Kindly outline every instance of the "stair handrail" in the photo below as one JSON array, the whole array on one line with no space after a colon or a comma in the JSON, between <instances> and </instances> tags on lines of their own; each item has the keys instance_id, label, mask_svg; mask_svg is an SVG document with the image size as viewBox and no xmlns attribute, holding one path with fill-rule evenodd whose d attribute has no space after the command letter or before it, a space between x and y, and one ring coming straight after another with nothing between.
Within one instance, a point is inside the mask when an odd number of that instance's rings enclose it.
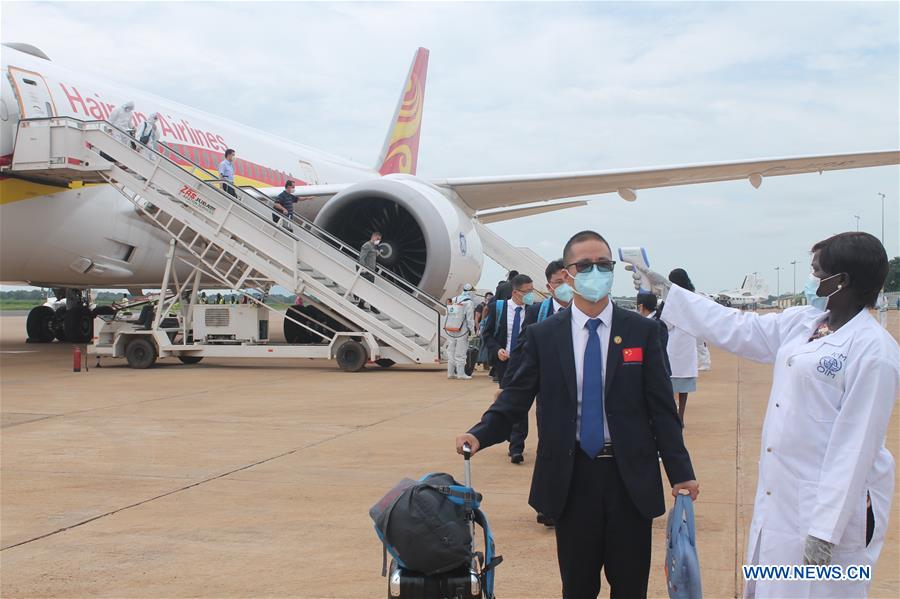
<instances>
[{"instance_id":1,"label":"stair handrail","mask_svg":"<svg viewBox=\"0 0 900 599\"><path fill-rule=\"evenodd\" d=\"M358 251L344 242L304 218L298 223L307 231L318 236L331 244L342 253L357 260L357 268L377 275L391 285L398 288L407 295L425 304L441 316L446 308L439 300L392 272L380 267L375 271L358 262ZM219 193L226 199L235 203L275 228L279 226L270 222L265 217L213 183L224 182L231 188L239 191L250 199L259 200L240 186L235 185L217 177L211 172L163 142L157 141L159 145L188 163L192 168L188 173L202 184ZM69 116L54 116L52 117L38 117L20 120L19 125L24 122L32 122L62 120L78 123L85 125L103 125L122 134L132 143L136 144L166 161L180 168L182 167L163 153L142 143L133 137L130 133L103 119L84 120ZM291 231L281 227L280 230L303 244L301 239ZM194 174L199 170L211 178L203 179ZM270 209L270 213L283 217L282 214ZM261 195L270 200L274 199L256 190Z\"/></svg>"}]
</instances>

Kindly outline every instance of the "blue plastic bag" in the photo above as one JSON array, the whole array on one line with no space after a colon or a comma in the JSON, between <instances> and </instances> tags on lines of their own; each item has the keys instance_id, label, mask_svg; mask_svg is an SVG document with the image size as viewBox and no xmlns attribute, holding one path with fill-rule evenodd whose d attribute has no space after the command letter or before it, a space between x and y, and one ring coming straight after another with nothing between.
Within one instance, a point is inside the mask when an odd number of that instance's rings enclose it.
<instances>
[{"instance_id":1,"label":"blue plastic bag","mask_svg":"<svg viewBox=\"0 0 900 599\"><path fill-rule=\"evenodd\" d=\"M675 504L668 517L667 528L667 546L665 563L667 587L670 599L702 599L702 593L699 561L696 548L696 537L693 502L688 495L679 495L676 499Z\"/></svg>"}]
</instances>

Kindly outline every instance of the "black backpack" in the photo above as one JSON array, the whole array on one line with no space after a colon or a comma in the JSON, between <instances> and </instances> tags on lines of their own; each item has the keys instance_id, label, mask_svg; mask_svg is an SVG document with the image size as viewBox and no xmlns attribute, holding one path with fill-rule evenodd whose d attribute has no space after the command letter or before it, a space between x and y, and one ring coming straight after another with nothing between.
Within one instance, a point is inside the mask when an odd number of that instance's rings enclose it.
<instances>
[{"instance_id":1,"label":"black backpack","mask_svg":"<svg viewBox=\"0 0 900 599\"><path fill-rule=\"evenodd\" d=\"M418 480L403 479L369 510L376 532L383 544L384 551L383 576L387 570L386 554L390 553L399 566L429 576L445 573L470 564L474 558L468 513L474 522L484 529L485 554L479 556L484 566L481 573L486 596L493 596L493 570L503 558L495 555L494 540L485 516L479 507L482 497L471 488L460 484L451 475L444 473L431 473Z\"/></svg>"}]
</instances>

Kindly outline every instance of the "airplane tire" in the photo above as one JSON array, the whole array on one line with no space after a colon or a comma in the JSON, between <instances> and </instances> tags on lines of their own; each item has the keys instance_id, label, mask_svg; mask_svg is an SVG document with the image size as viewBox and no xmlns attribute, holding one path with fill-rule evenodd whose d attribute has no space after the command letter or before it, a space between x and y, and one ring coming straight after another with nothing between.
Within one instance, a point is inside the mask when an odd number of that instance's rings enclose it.
<instances>
[{"instance_id":1,"label":"airplane tire","mask_svg":"<svg viewBox=\"0 0 900 599\"><path fill-rule=\"evenodd\" d=\"M66 340L75 343L87 343L92 340L93 332L93 316L89 309L82 306L79 306L71 310L67 310L64 316L63 324L63 328Z\"/></svg>"},{"instance_id":2,"label":"airplane tire","mask_svg":"<svg viewBox=\"0 0 900 599\"><path fill-rule=\"evenodd\" d=\"M129 341L126 347L125 354L127 362L131 368L140 369L145 369L151 367L154 363L156 359L156 350L153 344L143 336L139 336Z\"/></svg>"},{"instance_id":3,"label":"airplane tire","mask_svg":"<svg viewBox=\"0 0 900 599\"><path fill-rule=\"evenodd\" d=\"M375 364L382 368L388 368L394 365L395 363L392 359L382 358L381 359L375 360Z\"/></svg>"},{"instance_id":4,"label":"airplane tire","mask_svg":"<svg viewBox=\"0 0 900 599\"><path fill-rule=\"evenodd\" d=\"M349 339L339 346L336 352L336 359L340 368L346 372L357 372L363 369L368 359L368 352L363 344L355 340Z\"/></svg>"},{"instance_id":5,"label":"airplane tire","mask_svg":"<svg viewBox=\"0 0 900 599\"><path fill-rule=\"evenodd\" d=\"M55 334L52 327L52 324L55 314L53 309L47 306L37 306L30 311L27 317L26 328L28 339L32 342L48 343L53 341Z\"/></svg>"},{"instance_id":6,"label":"airplane tire","mask_svg":"<svg viewBox=\"0 0 900 599\"><path fill-rule=\"evenodd\" d=\"M183 355L177 357L182 363L187 365L196 364L200 362L203 358L202 356Z\"/></svg>"}]
</instances>

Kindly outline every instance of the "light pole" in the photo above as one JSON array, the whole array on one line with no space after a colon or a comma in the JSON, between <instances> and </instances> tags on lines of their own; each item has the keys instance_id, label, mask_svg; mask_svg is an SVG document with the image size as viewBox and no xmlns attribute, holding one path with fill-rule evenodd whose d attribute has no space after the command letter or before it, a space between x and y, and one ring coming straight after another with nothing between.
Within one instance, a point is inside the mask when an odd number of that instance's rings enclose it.
<instances>
[{"instance_id":1,"label":"light pole","mask_svg":"<svg viewBox=\"0 0 900 599\"><path fill-rule=\"evenodd\" d=\"M780 297L780 272L781 268L782 267L778 266L773 269L776 271L777 276L776 293L776 297Z\"/></svg>"},{"instance_id":2,"label":"light pole","mask_svg":"<svg viewBox=\"0 0 900 599\"><path fill-rule=\"evenodd\" d=\"M859 226L860 216L858 215L854 215L854 217L856 220L856 230L858 233L859 229Z\"/></svg>"},{"instance_id":3,"label":"light pole","mask_svg":"<svg viewBox=\"0 0 900 599\"><path fill-rule=\"evenodd\" d=\"M793 295L796 296L796 266L797 262L798 261L794 260L790 263L793 267Z\"/></svg>"},{"instance_id":4,"label":"light pole","mask_svg":"<svg viewBox=\"0 0 900 599\"><path fill-rule=\"evenodd\" d=\"M884 201L886 197L884 193L878 192L878 194L881 198L882 202L882 213L881 240L883 246L885 242L884 239Z\"/></svg>"}]
</instances>

